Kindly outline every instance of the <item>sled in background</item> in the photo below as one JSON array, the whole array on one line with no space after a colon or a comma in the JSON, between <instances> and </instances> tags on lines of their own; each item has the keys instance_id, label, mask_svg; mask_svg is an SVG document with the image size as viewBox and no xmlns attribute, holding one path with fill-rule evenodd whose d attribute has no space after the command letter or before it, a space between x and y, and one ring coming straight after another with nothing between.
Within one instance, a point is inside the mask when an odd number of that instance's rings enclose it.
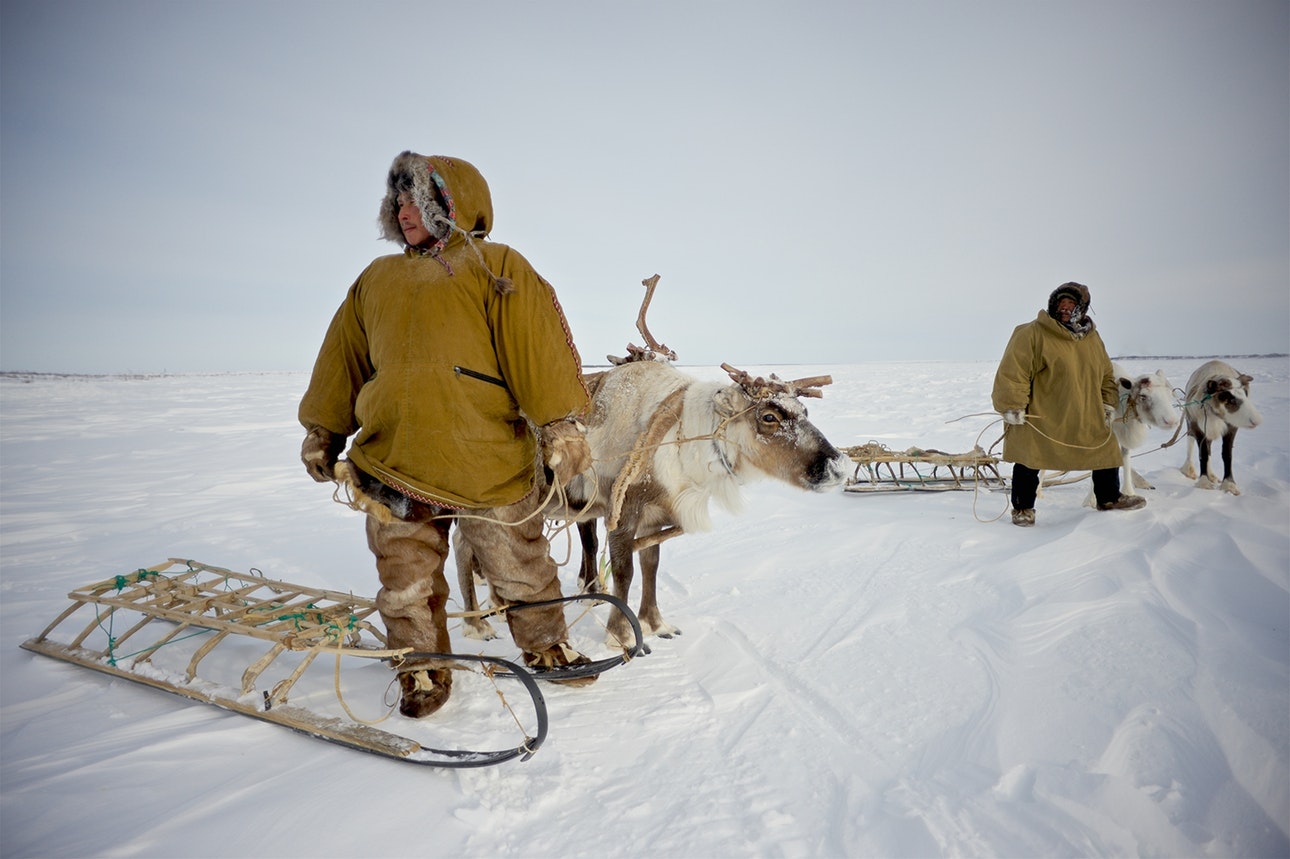
<instances>
[{"instance_id":1,"label":"sled in background","mask_svg":"<svg viewBox=\"0 0 1290 859\"><path fill-rule=\"evenodd\" d=\"M969 453L951 454L936 450L912 447L902 452L895 452L874 440L864 444L841 449L856 463L855 471L843 489L848 492L865 493L905 491L933 491L991 489L1005 489L1007 483L998 471L999 459L976 446Z\"/></svg>"},{"instance_id":2,"label":"sled in background","mask_svg":"<svg viewBox=\"0 0 1290 859\"><path fill-rule=\"evenodd\" d=\"M377 611L374 599L267 579L256 571L246 574L174 557L167 562L76 589L68 595L73 603L38 636L21 644L24 649L280 725L348 747L407 762L451 768L488 766L517 758L527 760L541 745L547 733L547 712L533 672L495 655L426 653L388 648L384 632L367 620ZM440 658L458 672L457 694L439 719L415 720L393 716L390 730L375 727L392 716L390 703L370 720L356 716L345 700L370 704L399 694L394 672L380 662ZM618 666L643 650L643 640L634 612L607 595L581 595L552 601L509 606L500 613L559 602L606 603L627 614L637 636L636 648L579 668L584 676ZM528 701L517 714L495 681L500 678L518 679ZM320 654L335 658L335 669L307 679L307 670ZM517 745L491 750L476 749L519 732ZM51 637L59 627L77 615L64 641ZM454 739L453 748L433 748L429 740ZM572 674L551 672L552 679L570 679Z\"/></svg>"}]
</instances>

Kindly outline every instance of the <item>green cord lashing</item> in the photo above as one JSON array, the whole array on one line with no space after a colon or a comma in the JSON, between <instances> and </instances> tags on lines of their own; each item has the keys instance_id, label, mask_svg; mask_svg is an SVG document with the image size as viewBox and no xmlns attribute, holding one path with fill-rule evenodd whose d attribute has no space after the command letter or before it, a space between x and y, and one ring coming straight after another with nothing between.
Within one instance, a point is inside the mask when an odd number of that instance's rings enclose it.
<instances>
[{"instance_id":1,"label":"green cord lashing","mask_svg":"<svg viewBox=\"0 0 1290 859\"><path fill-rule=\"evenodd\" d=\"M148 578L157 578L161 575L155 571L140 568L133 574L129 574L117 575L114 579L115 589L120 592L130 585L144 582Z\"/></svg>"},{"instance_id":2,"label":"green cord lashing","mask_svg":"<svg viewBox=\"0 0 1290 859\"><path fill-rule=\"evenodd\" d=\"M107 650L108 664L114 667L116 666L116 656L115 652L116 644L116 639L112 630L112 623L116 612L109 612L109 624L108 628L104 628L102 618L99 612L99 609L96 603L95 608L95 616L98 627L103 631L107 638ZM125 578L124 576L117 576L118 580ZM118 585L118 591L122 587Z\"/></svg>"}]
</instances>

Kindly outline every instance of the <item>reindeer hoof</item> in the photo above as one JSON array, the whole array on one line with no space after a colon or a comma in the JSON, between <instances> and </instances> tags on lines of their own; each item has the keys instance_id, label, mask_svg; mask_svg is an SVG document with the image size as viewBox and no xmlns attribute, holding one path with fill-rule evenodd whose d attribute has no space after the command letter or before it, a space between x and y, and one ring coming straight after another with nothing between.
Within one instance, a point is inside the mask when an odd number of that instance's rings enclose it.
<instances>
[{"instance_id":1,"label":"reindeer hoof","mask_svg":"<svg viewBox=\"0 0 1290 859\"><path fill-rule=\"evenodd\" d=\"M635 637L633 633L629 631L622 634L617 634L612 631L606 633L605 642L606 646L610 648L617 648L626 651L635 645ZM642 646L641 655L647 655L652 652L647 642L642 641Z\"/></svg>"},{"instance_id":2,"label":"reindeer hoof","mask_svg":"<svg viewBox=\"0 0 1290 859\"><path fill-rule=\"evenodd\" d=\"M1226 492L1236 496L1241 494L1234 481L1230 480L1224 480L1219 487Z\"/></svg>"},{"instance_id":3,"label":"reindeer hoof","mask_svg":"<svg viewBox=\"0 0 1290 859\"><path fill-rule=\"evenodd\" d=\"M1217 488L1217 486L1212 478L1208 476L1202 476L1196 480L1195 487L1200 489L1211 490Z\"/></svg>"}]
</instances>

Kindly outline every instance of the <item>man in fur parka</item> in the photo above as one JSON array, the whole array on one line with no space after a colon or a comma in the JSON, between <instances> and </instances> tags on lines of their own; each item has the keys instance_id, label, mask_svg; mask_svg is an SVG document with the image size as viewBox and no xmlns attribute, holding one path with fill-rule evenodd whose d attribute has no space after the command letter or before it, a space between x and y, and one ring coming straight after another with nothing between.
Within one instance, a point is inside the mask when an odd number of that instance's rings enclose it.
<instances>
[{"instance_id":1,"label":"man in fur parka","mask_svg":"<svg viewBox=\"0 0 1290 859\"><path fill-rule=\"evenodd\" d=\"M478 557L495 599L507 603L540 601L560 597L560 585L544 532L541 488L549 479L562 484L591 465L584 429L577 419L589 407L578 352L554 290L515 249L486 240L494 222L490 192L480 171L461 159L404 152L391 164L378 220L384 238L402 245L402 253L377 258L357 277L326 333L297 416L306 430L301 457L314 480L341 482L356 507L365 511L368 544L375 557L381 586L376 601L392 648L450 653L446 608L449 589L444 572L453 522ZM529 667L551 667L588 661L568 645L563 611L559 605L507 614L511 634ZM396 666L401 689L400 713L417 719L437 711L449 698L453 676L442 663L406 661Z\"/></svg>"},{"instance_id":2,"label":"man in fur parka","mask_svg":"<svg viewBox=\"0 0 1290 859\"><path fill-rule=\"evenodd\" d=\"M1011 498L1013 523L1020 526L1033 526L1041 469L1091 471L1097 510L1131 510L1146 504L1142 496L1121 494L1119 473L1123 455L1110 426L1119 395L1109 356L1089 312L1090 294L1086 286L1071 281L1055 289L1035 320L1015 328L996 373L992 395L993 405L1005 422L1003 459L1013 463Z\"/></svg>"}]
</instances>

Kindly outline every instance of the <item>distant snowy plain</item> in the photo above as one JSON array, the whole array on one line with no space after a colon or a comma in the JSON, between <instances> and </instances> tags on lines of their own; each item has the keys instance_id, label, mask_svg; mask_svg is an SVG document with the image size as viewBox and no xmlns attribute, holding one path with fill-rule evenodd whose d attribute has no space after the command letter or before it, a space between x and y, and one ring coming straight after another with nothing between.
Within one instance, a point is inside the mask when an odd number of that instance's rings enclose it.
<instances>
[{"instance_id":1,"label":"distant snowy plain","mask_svg":"<svg viewBox=\"0 0 1290 859\"><path fill-rule=\"evenodd\" d=\"M373 757L19 649L65 609L68 590L177 556L323 588L374 596L377 583L359 515L333 502L331 488L313 483L299 464L295 408L308 378L300 374L121 377L0 377L0 763L0 855L20 857L399 857L1288 856L1290 845L1290 358L1230 359L1253 383L1265 423L1236 437L1237 496L1197 489L1179 473L1185 443L1137 457L1134 466L1156 484L1143 511L1099 513L1082 506L1088 482L1044 490L1034 529L1011 526L1004 492L806 494L768 481L748 484L742 514L716 514L714 530L665 543L659 589L664 616L684 632L583 690L544 685L551 735L532 760L476 770L434 770ZM987 361L747 368L793 378L830 372L836 381L808 405L814 422L840 447L869 442L963 452L1001 435L988 412L993 365ZM465 681L441 714L413 729L447 736L498 707L491 690ZM345 676L348 705L377 716L389 672L377 663ZM1162 369L1176 387L1205 359L1123 359L1134 373ZM717 367L683 368L700 378L722 378ZM570 592L578 549L562 577ZM457 649L479 650L456 631Z\"/></svg>"}]
</instances>

